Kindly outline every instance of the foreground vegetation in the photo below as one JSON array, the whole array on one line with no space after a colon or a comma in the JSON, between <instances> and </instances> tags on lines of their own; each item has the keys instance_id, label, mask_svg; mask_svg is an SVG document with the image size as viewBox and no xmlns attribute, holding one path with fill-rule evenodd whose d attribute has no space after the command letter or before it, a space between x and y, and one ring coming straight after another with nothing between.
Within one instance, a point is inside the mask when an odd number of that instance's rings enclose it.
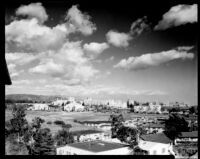
<instances>
[{"instance_id":1,"label":"foreground vegetation","mask_svg":"<svg viewBox=\"0 0 200 159\"><path fill-rule=\"evenodd\" d=\"M53 136L49 128L41 128L42 123L46 122L45 121L39 117L35 117L32 121L31 123L27 121L24 107L16 106L15 106L12 111L12 118L5 123L5 132L6 154L9 155L52 155L56 154L56 150L55 149L57 145L65 145L69 143L73 143L74 142L73 137L69 130L72 126L67 124L63 123L62 122L61 128L62 126L62 130L59 131Z\"/></svg>"}]
</instances>

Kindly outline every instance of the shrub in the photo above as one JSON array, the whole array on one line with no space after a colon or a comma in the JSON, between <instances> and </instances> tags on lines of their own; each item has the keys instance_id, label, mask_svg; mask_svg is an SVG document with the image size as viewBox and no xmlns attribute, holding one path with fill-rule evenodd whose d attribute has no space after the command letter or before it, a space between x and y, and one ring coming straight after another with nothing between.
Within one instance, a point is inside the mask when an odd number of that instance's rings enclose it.
<instances>
[{"instance_id":1,"label":"shrub","mask_svg":"<svg viewBox=\"0 0 200 159\"><path fill-rule=\"evenodd\" d=\"M65 122L63 121L57 120L53 122L55 123L53 124L60 125L65 125Z\"/></svg>"},{"instance_id":2,"label":"shrub","mask_svg":"<svg viewBox=\"0 0 200 159\"><path fill-rule=\"evenodd\" d=\"M52 124L52 122L50 121L48 121L47 124Z\"/></svg>"}]
</instances>

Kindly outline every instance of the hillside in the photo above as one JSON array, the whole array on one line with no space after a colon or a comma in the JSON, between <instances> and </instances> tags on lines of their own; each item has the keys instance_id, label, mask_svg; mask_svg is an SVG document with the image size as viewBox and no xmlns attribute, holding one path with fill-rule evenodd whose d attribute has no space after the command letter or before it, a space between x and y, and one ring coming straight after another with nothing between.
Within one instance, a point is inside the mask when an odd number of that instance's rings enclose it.
<instances>
[{"instance_id":1,"label":"hillside","mask_svg":"<svg viewBox=\"0 0 200 159\"><path fill-rule=\"evenodd\" d=\"M41 95L25 94L8 94L10 95L6 95L5 100L7 101L20 102L20 101L24 103L25 102L50 102L56 100L58 98L62 98L62 99L65 97L57 96L51 96Z\"/></svg>"}]
</instances>

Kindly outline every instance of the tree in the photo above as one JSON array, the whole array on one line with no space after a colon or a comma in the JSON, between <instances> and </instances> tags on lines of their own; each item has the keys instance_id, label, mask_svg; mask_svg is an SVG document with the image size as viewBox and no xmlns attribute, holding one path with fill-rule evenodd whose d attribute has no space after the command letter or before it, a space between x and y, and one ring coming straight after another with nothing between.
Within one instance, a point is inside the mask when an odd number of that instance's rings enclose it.
<instances>
[{"instance_id":1,"label":"tree","mask_svg":"<svg viewBox=\"0 0 200 159\"><path fill-rule=\"evenodd\" d=\"M122 142L128 143L132 149L133 147L134 149L134 145L135 147L138 143L137 137L138 133L137 129L129 127L122 126L122 128L121 126L117 132L117 138Z\"/></svg>"},{"instance_id":2,"label":"tree","mask_svg":"<svg viewBox=\"0 0 200 159\"><path fill-rule=\"evenodd\" d=\"M111 116L110 114L110 119L109 119L111 122L111 126L112 138L118 137L117 136L117 132L123 125L122 121L123 122L124 122L124 118L123 118L122 114L118 115L112 114Z\"/></svg>"},{"instance_id":3,"label":"tree","mask_svg":"<svg viewBox=\"0 0 200 159\"><path fill-rule=\"evenodd\" d=\"M37 130L39 131L34 135L34 141L31 151L31 155L54 155L55 153L54 141L50 132L50 129L46 128L42 129Z\"/></svg>"},{"instance_id":4,"label":"tree","mask_svg":"<svg viewBox=\"0 0 200 159\"><path fill-rule=\"evenodd\" d=\"M72 133L69 132L69 130L71 127L71 125L70 124L66 124L68 125L64 125L62 128L64 129L58 131L58 132L55 136L54 138L57 146L65 145L71 143L75 142L74 141L74 139Z\"/></svg>"},{"instance_id":5,"label":"tree","mask_svg":"<svg viewBox=\"0 0 200 159\"><path fill-rule=\"evenodd\" d=\"M165 133L170 139L174 140L180 133L181 132L185 132L189 130L188 123L184 118L177 114L170 114L169 119L165 121Z\"/></svg>"},{"instance_id":6,"label":"tree","mask_svg":"<svg viewBox=\"0 0 200 159\"><path fill-rule=\"evenodd\" d=\"M141 126L138 126L137 128L139 136L144 135L148 134L147 133L147 129L146 131L145 128Z\"/></svg>"},{"instance_id":7,"label":"tree","mask_svg":"<svg viewBox=\"0 0 200 159\"><path fill-rule=\"evenodd\" d=\"M17 135L17 140L18 142L22 142L23 136L28 130L28 123L25 117L26 115L25 110L23 106L16 106L16 104L13 108L12 113L13 117L10 121L10 127L11 125L10 132L12 133L16 133Z\"/></svg>"}]
</instances>

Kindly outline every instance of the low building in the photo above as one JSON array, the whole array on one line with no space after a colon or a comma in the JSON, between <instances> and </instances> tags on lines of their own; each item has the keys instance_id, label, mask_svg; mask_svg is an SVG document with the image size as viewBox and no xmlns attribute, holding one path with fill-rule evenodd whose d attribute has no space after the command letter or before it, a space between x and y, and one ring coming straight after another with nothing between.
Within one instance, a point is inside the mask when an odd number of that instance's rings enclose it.
<instances>
[{"instance_id":1,"label":"low building","mask_svg":"<svg viewBox=\"0 0 200 159\"><path fill-rule=\"evenodd\" d=\"M96 127L97 129L100 125L104 124L108 124L111 125L111 121L80 121L82 122L78 122L86 126Z\"/></svg>"},{"instance_id":2,"label":"low building","mask_svg":"<svg viewBox=\"0 0 200 159\"><path fill-rule=\"evenodd\" d=\"M84 111L84 106L83 106L79 103L75 102L71 102L71 103L65 105L64 107L64 111L70 112L73 111L79 112Z\"/></svg>"},{"instance_id":3,"label":"low building","mask_svg":"<svg viewBox=\"0 0 200 159\"><path fill-rule=\"evenodd\" d=\"M192 144L190 143L197 144L198 142L198 131L193 131L191 132L181 132L179 136L178 134L178 136L175 140L175 145L182 144Z\"/></svg>"},{"instance_id":4,"label":"low building","mask_svg":"<svg viewBox=\"0 0 200 159\"><path fill-rule=\"evenodd\" d=\"M103 131L107 131L111 130L111 123L102 123L98 125L97 128L103 130Z\"/></svg>"},{"instance_id":5,"label":"low building","mask_svg":"<svg viewBox=\"0 0 200 159\"><path fill-rule=\"evenodd\" d=\"M27 110L49 110L49 106L46 104L40 103L36 103L31 106L32 107L27 108Z\"/></svg>"},{"instance_id":6,"label":"low building","mask_svg":"<svg viewBox=\"0 0 200 159\"><path fill-rule=\"evenodd\" d=\"M175 155L175 153L173 151L173 147L172 145L173 141L168 138L165 134L161 133L159 134L154 134L144 135L140 136L139 142L138 145L139 148L147 152L148 155Z\"/></svg>"},{"instance_id":7,"label":"low building","mask_svg":"<svg viewBox=\"0 0 200 159\"><path fill-rule=\"evenodd\" d=\"M165 125L164 124L154 123L150 123L145 125L144 126L144 127L148 134L157 133L162 133L164 131L165 127Z\"/></svg>"},{"instance_id":8,"label":"low building","mask_svg":"<svg viewBox=\"0 0 200 159\"><path fill-rule=\"evenodd\" d=\"M56 150L57 155L128 155L132 154L132 150L126 145L125 144L108 142L102 141L100 141L96 140L98 141L93 141L78 143L68 144L64 146L60 147L57 147Z\"/></svg>"}]
</instances>

